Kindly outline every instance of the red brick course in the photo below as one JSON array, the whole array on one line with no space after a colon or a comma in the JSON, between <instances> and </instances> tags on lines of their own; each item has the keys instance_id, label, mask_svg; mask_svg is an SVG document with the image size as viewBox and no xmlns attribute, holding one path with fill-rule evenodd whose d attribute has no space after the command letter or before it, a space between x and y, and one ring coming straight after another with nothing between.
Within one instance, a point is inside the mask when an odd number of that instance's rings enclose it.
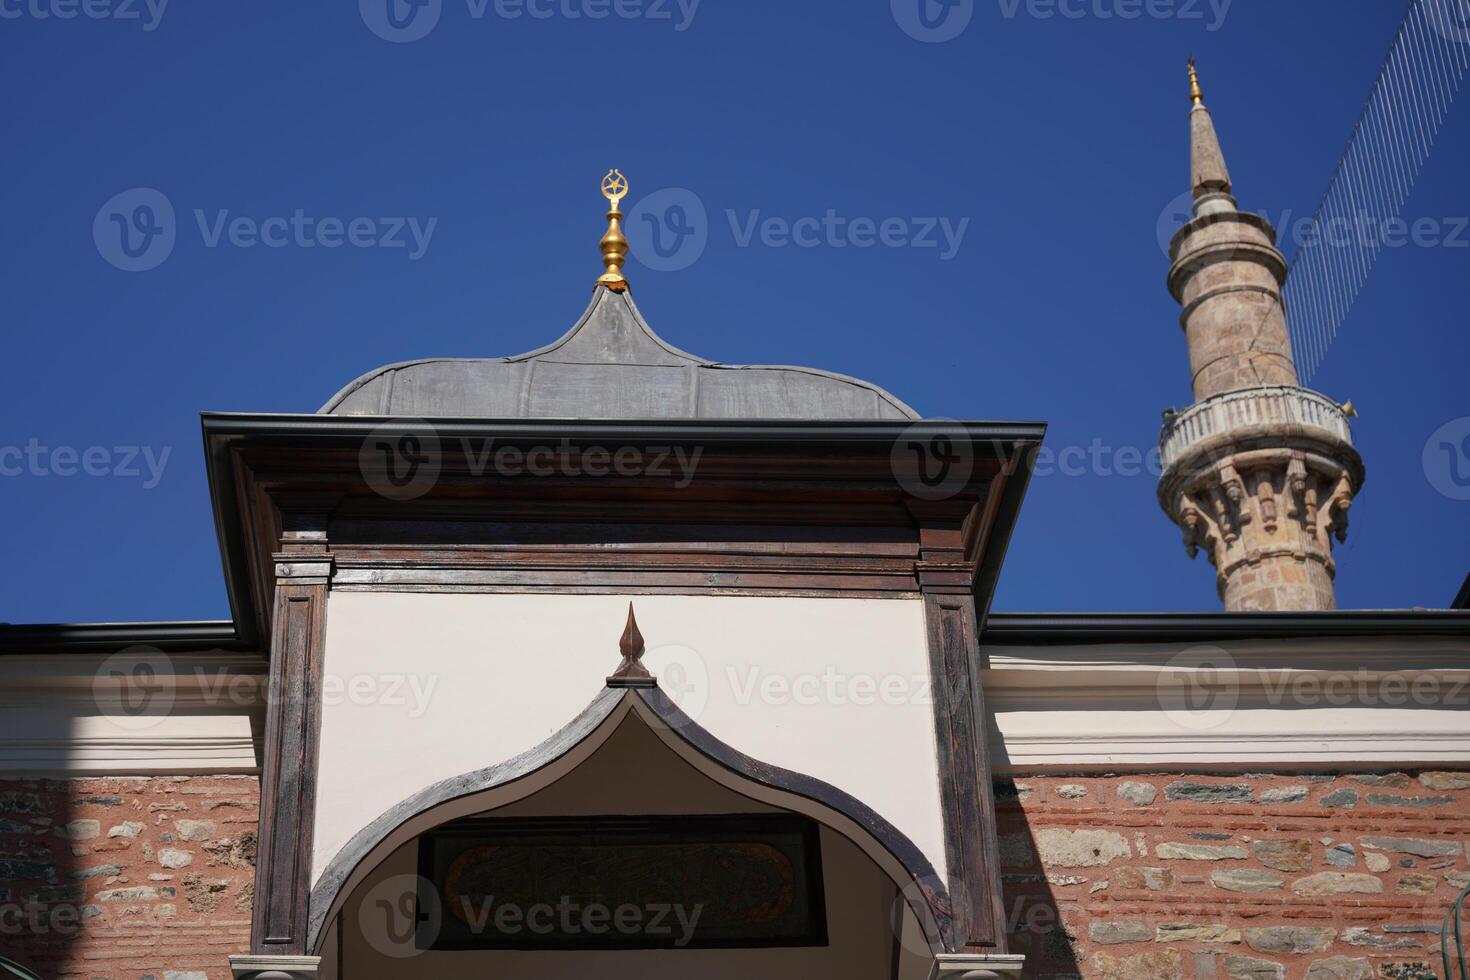
<instances>
[{"instance_id":1,"label":"red brick course","mask_svg":"<svg viewBox=\"0 0 1470 980\"><path fill-rule=\"evenodd\" d=\"M144 977L228 980L228 955L248 951L259 792L255 777L195 776L0 780L0 953L49 978L137 980Z\"/></svg>"},{"instance_id":2,"label":"red brick course","mask_svg":"<svg viewBox=\"0 0 1470 980\"><path fill-rule=\"evenodd\" d=\"M1028 953L1027 977L1154 978L1161 980L1343 980L1432 978L1439 975L1439 926L1447 908L1470 882L1470 773L1400 772L1368 775L1185 775L1024 777L996 784L1005 897L1015 951Z\"/></svg>"},{"instance_id":3,"label":"red brick course","mask_svg":"<svg viewBox=\"0 0 1470 980\"><path fill-rule=\"evenodd\" d=\"M1438 976L1438 929L1444 910L1470 881L1470 773L1407 772L1368 775L1092 776L1023 777L997 785L1006 908L1016 950L1028 953L1027 977L1081 977L1099 980L1337 980L1368 977L1413 980ZM247 949L259 787L254 777L181 777L0 780L0 951L48 977L129 980L177 974L192 980L228 979L227 956Z\"/></svg>"}]
</instances>

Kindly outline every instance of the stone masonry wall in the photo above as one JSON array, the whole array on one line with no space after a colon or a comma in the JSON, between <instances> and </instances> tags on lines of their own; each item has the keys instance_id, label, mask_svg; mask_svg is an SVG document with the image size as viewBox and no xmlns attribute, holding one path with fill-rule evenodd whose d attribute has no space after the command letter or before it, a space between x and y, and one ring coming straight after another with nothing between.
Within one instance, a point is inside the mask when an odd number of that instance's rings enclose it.
<instances>
[{"instance_id":1,"label":"stone masonry wall","mask_svg":"<svg viewBox=\"0 0 1470 980\"><path fill-rule=\"evenodd\" d=\"M1439 932L1444 912L1470 881L1470 772L1396 772L1367 775L1116 776L1024 777L997 783L1005 904L1015 951L1028 953L1027 977L1082 977L1098 980L1415 980L1440 977Z\"/></svg>"},{"instance_id":2,"label":"stone masonry wall","mask_svg":"<svg viewBox=\"0 0 1470 980\"><path fill-rule=\"evenodd\" d=\"M256 777L167 777L0 780L0 953L51 980L228 980L228 955L248 951L259 794Z\"/></svg>"},{"instance_id":3,"label":"stone masonry wall","mask_svg":"<svg viewBox=\"0 0 1470 980\"><path fill-rule=\"evenodd\" d=\"M1007 913L1016 950L1029 954L1027 978L1081 977L1096 980L1412 980L1439 976L1439 925L1445 910L1470 880L1470 773L1398 772L1368 775L1116 776L1025 777L996 784ZM0 953L56 980L227 980L227 956L248 947L258 790L254 777L190 777L0 780Z\"/></svg>"}]
</instances>

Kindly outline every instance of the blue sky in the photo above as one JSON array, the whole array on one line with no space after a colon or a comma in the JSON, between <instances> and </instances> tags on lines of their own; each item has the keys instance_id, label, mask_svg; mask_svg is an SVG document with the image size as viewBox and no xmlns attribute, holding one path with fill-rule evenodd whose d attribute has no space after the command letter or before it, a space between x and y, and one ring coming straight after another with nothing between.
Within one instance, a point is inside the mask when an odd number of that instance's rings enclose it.
<instances>
[{"instance_id":1,"label":"blue sky","mask_svg":"<svg viewBox=\"0 0 1470 980\"><path fill-rule=\"evenodd\" d=\"M702 223L703 252L663 259L646 236L629 271L640 307L668 342L718 361L808 364L875 380L932 417L1049 420L1052 466L1034 481L1000 584L998 610L1181 610L1218 608L1208 561L1190 562L1154 498L1155 475L1131 461L1156 446L1161 410L1190 402L1188 365L1156 230L1171 201L1188 187L1186 56L1196 53L1243 207L1308 215L1319 200L1403 10L1390 0L1067 0L971 0L932 30L955 37L930 43L915 0L487 0L446 0L390 22L383 2L205 4L188 0L0 0L5 159L0 199L6 370L0 447L46 447L45 463L0 478L6 559L0 572L0 621L23 622L211 618L228 615L204 477L198 417L200 410L312 412L344 383L378 364L423 356L499 356L555 339L582 310L599 269L600 175L615 164L631 179L630 215L656 191ZM1339 559L1339 601L1346 607L1444 606L1470 568L1470 507L1422 457L1432 433L1470 414L1466 382L1470 232L1458 242L1386 251L1312 386L1360 408L1355 435L1370 472ZM1453 227L1469 211L1467 111L1456 106L1405 213ZM138 188L156 190L174 211L172 250L147 272L107 241L108 215L136 205ZM806 233L798 246L780 232L803 219Z\"/></svg>"}]
</instances>

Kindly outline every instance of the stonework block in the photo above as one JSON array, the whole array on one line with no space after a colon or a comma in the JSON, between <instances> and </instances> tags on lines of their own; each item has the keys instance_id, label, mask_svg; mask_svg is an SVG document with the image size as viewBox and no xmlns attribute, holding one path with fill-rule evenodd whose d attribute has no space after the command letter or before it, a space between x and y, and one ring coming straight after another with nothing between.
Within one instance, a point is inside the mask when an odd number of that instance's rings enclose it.
<instances>
[{"instance_id":1,"label":"stonework block","mask_svg":"<svg viewBox=\"0 0 1470 980\"><path fill-rule=\"evenodd\" d=\"M201 887L219 902L197 901L199 887L180 875L204 864L211 847L223 839L226 853L241 836L253 841L257 822L258 784L253 776L191 776L0 780L0 890L20 904L19 930L7 928L0 942L6 955L46 977L175 978L194 980L231 980L228 955L249 947L249 907L236 907L234 898L248 896L253 879L253 858L210 867ZM209 813L202 804L209 798L238 800L241 806ZM35 833L42 826L54 828L51 832Z\"/></svg>"}]
</instances>

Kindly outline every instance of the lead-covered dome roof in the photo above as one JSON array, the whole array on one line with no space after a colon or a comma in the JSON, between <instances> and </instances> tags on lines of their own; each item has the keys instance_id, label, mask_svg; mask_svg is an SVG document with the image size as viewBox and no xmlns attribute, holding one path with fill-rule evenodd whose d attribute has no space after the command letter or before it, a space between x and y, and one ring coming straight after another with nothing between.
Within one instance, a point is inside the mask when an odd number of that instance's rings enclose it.
<instances>
[{"instance_id":1,"label":"lead-covered dome roof","mask_svg":"<svg viewBox=\"0 0 1470 980\"><path fill-rule=\"evenodd\" d=\"M920 418L909 406L876 385L834 373L803 367L726 365L699 358L668 345L647 325L628 292L598 286L587 310L571 330L550 346L516 356L490 359L427 359L384 366L358 378L330 399L318 414L452 418L682 419L899 420Z\"/></svg>"}]
</instances>

